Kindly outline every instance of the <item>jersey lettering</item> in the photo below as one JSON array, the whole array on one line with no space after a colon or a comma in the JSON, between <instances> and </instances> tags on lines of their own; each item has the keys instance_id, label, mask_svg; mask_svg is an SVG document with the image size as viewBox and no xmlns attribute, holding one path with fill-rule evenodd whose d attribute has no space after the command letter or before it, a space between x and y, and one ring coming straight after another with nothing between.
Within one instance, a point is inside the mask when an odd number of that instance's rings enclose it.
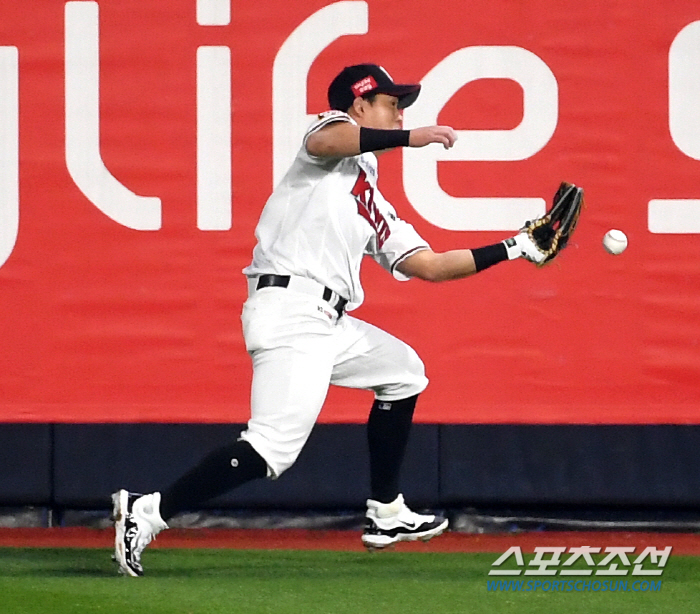
<instances>
[{"instance_id":1,"label":"jersey lettering","mask_svg":"<svg viewBox=\"0 0 700 614\"><path fill-rule=\"evenodd\" d=\"M366 172L361 169L357 180L353 188L352 193L356 200L359 214L366 219L376 232L378 249L380 249L391 234L390 229L385 219L376 206L374 199L374 189L367 180Z\"/></svg>"}]
</instances>

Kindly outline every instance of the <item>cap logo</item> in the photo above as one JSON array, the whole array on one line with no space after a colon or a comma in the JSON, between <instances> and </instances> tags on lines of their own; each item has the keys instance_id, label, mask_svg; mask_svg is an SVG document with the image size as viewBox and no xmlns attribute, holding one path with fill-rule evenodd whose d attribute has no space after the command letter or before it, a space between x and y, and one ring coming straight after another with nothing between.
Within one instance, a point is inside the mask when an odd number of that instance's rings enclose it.
<instances>
[{"instance_id":1,"label":"cap logo","mask_svg":"<svg viewBox=\"0 0 700 614\"><path fill-rule=\"evenodd\" d=\"M350 87L355 97L359 97L368 92L376 88L377 84L373 76L370 75L357 82Z\"/></svg>"}]
</instances>

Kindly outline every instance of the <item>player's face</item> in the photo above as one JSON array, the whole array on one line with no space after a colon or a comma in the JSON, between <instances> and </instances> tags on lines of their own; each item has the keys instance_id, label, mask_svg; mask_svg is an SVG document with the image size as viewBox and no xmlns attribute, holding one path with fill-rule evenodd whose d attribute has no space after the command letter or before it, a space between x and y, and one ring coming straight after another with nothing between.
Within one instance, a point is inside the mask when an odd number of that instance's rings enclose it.
<instances>
[{"instance_id":1,"label":"player's face","mask_svg":"<svg viewBox=\"0 0 700 614\"><path fill-rule=\"evenodd\" d=\"M402 126L402 112L398 107L398 97L382 94L377 94L372 103L368 103L366 110L365 121L361 124L366 127L378 129L400 129Z\"/></svg>"}]
</instances>

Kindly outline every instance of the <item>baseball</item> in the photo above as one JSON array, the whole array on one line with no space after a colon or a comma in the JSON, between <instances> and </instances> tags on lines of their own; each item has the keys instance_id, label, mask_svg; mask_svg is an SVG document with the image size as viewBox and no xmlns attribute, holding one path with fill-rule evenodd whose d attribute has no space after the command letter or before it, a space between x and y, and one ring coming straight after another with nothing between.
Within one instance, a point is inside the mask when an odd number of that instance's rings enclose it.
<instances>
[{"instance_id":1,"label":"baseball","mask_svg":"<svg viewBox=\"0 0 700 614\"><path fill-rule=\"evenodd\" d=\"M616 229L610 229L605 235L603 239L603 246L608 253L615 255L619 255L627 248L628 240L624 232Z\"/></svg>"}]
</instances>

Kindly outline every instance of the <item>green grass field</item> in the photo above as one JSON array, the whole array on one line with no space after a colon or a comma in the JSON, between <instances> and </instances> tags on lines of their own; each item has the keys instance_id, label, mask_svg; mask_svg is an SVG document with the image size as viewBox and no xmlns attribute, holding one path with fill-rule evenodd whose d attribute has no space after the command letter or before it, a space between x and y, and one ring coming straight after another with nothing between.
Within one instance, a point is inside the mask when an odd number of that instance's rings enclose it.
<instances>
[{"instance_id":1,"label":"green grass field","mask_svg":"<svg viewBox=\"0 0 700 614\"><path fill-rule=\"evenodd\" d=\"M27 549L0 548L0 614L86 614L90 613L141 614L347 614L370 613L385 614L578 613L592 614L675 613L696 612L700 607L700 558L671 556L661 579L660 590L651 592L509 592L487 590L488 572L496 554L418 553L385 552L373 554L354 552L268 550L156 549L144 553L145 578L119 578L107 549Z\"/></svg>"}]
</instances>

